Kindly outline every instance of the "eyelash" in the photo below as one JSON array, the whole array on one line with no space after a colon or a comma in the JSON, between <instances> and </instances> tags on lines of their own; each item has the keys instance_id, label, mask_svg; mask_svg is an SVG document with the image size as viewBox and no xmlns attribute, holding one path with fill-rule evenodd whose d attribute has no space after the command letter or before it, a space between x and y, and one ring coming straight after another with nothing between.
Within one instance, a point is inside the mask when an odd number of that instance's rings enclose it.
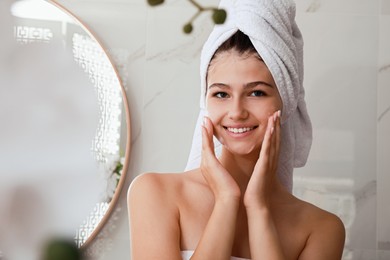
<instances>
[{"instance_id":1,"label":"eyelash","mask_svg":"<svg viewBox=\"0 0 390 260\"><path fill-rule=\"evenodd\" d=\"M266 96L266 93L260 90L256 90L251 92L251 97L252 95L252 94L256 93L259 95L254 95L257 97L262 96Z\"/></svg>"},{"instance_id":2,"label":"eyelash","mask_svg":"<svg viewBox=\"0 0 390 260\"><path fill-rule=\"evenodd\" d=\"M215 93L211 96L216 97L222 99L223 98L227 98L225 97L229 95L225 92L217 92ZM225 96L220 96L223 95Z\"/></svg>"},{"instance_id":3,"label":"eyelash","mask_svg":"<svg viewBox=\"0 0 390 260\"><path fill-rule=\"evenodd\" d=\"M250 96L258 97L265 96L266 96L266 93L260 90L257 90L250 92ZM218 98L223 99L227 97L229 95L225 92L223 92L219 91L221 92L216 92L211 96Z\"/></svg>"}]
</instances>

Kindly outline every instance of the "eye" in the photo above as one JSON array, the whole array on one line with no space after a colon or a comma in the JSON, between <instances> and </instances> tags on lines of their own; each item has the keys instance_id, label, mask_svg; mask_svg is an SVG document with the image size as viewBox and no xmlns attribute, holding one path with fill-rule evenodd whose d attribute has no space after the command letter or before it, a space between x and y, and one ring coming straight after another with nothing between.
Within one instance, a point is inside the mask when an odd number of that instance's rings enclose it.
<instances>
[{"instance_id":1,"label":"eye","mask_svg":"<svg viewBox=\"0 0 390 260\"><path fill-rule=\"evenodd\" d=\"M212 95L215 97L223 99L221 98L227 98L228 96L229 95L225 92L217 92Z\"/></svg>"},{"instance_id":2,"label":"eye","mask_svg":"<svg viewBox=\"0 0 390 260\"><path fill-rule=\"evenodd\" d=\"M266 94L266 93L260 90L256 90L256 91L251 92L250 96L258 97L263 96L267 95Z\"/></svg>"}]
</instances>

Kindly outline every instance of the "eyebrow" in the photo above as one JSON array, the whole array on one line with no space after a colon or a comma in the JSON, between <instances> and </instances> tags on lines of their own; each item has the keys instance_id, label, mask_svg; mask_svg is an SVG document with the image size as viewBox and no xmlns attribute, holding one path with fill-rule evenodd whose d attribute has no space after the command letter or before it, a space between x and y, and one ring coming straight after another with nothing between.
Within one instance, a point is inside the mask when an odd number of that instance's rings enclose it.
<instances>
[{"instance_id":1,"label":"eyebrow","mask_svg":"<svg viewBox=\"0 0 390 260\"><path fill-rule=\"evenodd\" d=\"M263 85L271 88L275 88L272 85L266 82L262 81L254 81L256 82L251 82L244 85L244 88L253 88L259 85ZM207 88L209 89L214 87L218 87L223 89L227 88L231 88L230 87L228 84L220 83L213 83Z\"/></svg>"}]
</instances>

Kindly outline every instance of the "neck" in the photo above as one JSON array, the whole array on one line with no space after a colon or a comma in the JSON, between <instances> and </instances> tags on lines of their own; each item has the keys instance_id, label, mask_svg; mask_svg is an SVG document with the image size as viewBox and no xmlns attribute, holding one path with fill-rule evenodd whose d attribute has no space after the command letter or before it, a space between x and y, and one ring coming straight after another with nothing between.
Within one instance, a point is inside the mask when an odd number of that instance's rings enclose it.
<instances>
[{"instance_id":1,"label":"neck","mask_svg":"<svg viewBox=\"0 0 390 260\"><path fill-rule=\"evenodd\" d=\"M260 151L254 151L253 153L244 155L233 154L228 150L223 147L221 156L219 160L224 167L231 175L235 180L239 186L243 195L245 191L253 172L255 166L258 160ZM274 186L272 190L276 192L281 191L286 189L281 185L276 173L273 177L272 185Z\"/></svg>"},{"instance_id":2,"label":"neck","mask_svg":"<svg viewBox=\"0 0 390 260\"><path fill-rule=\"evenodd\" d=\"M250 154L245 155L233 154L223 146L220 161L224 167L232 176L240 187L241 191L245 191L249 181L251 177L259 156L259 151L256 151Z\"/></svg>"}]
</instances>

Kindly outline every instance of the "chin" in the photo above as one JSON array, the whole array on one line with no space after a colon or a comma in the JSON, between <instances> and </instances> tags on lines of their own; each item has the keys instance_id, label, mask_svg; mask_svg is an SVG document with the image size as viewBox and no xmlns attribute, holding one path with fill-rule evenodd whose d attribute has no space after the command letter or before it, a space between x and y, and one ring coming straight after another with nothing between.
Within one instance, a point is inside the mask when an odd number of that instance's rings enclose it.
<instances>
[{"instance_id":1,"label":"chin","mask_svg":"<svg viewBox=\"0 0 390 260\"><path fill-rule=\"evenodd\" d=\"M248 145L240 144L223 144L224 149L225 149L231 153L231 154L239 156L250 156L254 154L258 155L260 151L260 148L256 145L252 144Z\"/></svg>"}]
</instances>

